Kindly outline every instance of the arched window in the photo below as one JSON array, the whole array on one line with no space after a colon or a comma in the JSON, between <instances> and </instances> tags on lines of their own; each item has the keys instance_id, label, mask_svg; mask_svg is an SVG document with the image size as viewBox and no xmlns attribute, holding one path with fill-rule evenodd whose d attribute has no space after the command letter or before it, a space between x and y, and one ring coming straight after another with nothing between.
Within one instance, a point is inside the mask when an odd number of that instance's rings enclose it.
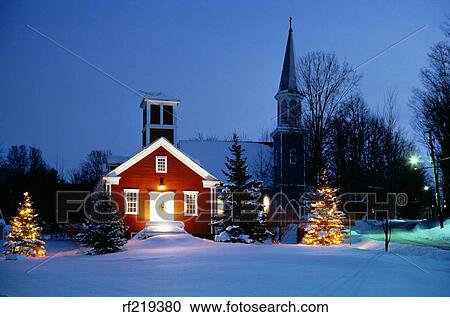
<instances>
[{"instance_id":1,"label":"arched window","mask_svg":"<svg viewBox=\"0 0 450 317\"><path fill-rule=\"evenodd\" d=\"M280 123L283 124L287 124L288 115L287 102L284 100L281 104L280 111L280 115L279 113L280 119Z\"/></svg>"},{"instance_id":2,"label":"arched window","mask_svg":"<svg viewBox=\"0 0 450 317\"><path fill-rule=\"evenodd\" d=\"M299 114L297 105L295 101L293 100L291 100L289 104L289 122L290 126L295 127L297 127L299 118L298 117Z\"/></svg>"},{"instance_id":3,"label":"arched window","mask_svg":"<svg viewBox=\"0 0 450 317\"><path fill-rule=\"evenodd\" d=\"M296 164L297 162L297 154L295 149L293 148L289 150L289 163L292 164Z\"/></svg>"}]
</instances>

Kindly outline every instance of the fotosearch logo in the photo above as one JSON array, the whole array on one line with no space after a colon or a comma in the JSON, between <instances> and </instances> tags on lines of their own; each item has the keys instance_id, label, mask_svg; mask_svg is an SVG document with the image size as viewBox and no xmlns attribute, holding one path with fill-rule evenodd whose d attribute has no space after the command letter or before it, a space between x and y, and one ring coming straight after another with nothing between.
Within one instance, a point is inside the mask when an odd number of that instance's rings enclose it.
<instances>
[{"instance_id":1,"label":"fotosearch logo","mask_svg":"<svg viewBox=\"0 0 450 317\"><path fill-rule=\"evenodd\" d=\"M153 217L160 221L172 220L176 217L197 222L211 222L212 216L221 215L224 219L229 218L235 222L244 221L258 221L257 215L264 213L269 222L275 222L286 221L286 215L289 214L289 218L297 221L305 217L311 210L311 206L314 201L314 192L309 192L299 195L298 199L292 199L283 193L277 193L271 196L260 193L234 192L220 193L214 196L209 192L199 192L189 198L184 192L179 193L157 192L159 193L139 191L134 194L119 192L58 191L56 197L56 221L61 224L68 223L71 217L86 218L94 222L104 222L104 212L98 207L103 203L108 202L111 206L111 211L117 214L117 219L122 220L129 215L135 216L137 221L148 222ZM408 196L404 193L390 193L383 195L366 192L346 192L336 197L335 201L344 215L357 215L362 218L374 218L381 217L396 218L398 214L398 210L408 204Z\"/></svg>"}]
</instances>

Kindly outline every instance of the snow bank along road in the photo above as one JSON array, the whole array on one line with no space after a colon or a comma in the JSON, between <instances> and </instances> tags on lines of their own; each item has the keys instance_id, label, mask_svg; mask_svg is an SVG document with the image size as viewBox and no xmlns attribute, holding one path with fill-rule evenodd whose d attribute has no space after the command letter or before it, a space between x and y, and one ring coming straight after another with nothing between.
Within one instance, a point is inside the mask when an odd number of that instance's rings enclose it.
<instances>
[{"instance_id":1,"label":"snow bank along road","mask_svg":"<svg viewBox=\"0 0 450 317\"><path fill-rule=\"evenodd\" d=\"M383 252L379 241L362 240L353 247L347 245L334 247L318 247L291 245L250 245L219 243L195 238L186 234L156 237L140 241L130 241L123 252L108 255L90 256L82 255L76 247L65 242L48 242L49 256L45 258L38 258L14 261L0 260L0 295L7 296L174 296L450 296L450 252L426 247L410 246L393 246L394 253Z\"/></svg>"},{"instance_id":2,"label":"snow bank along road","mask_svg":"<svg viewBox=\"0 0 450 317\"><path fill-rule=\"evenodd\" d=\"M421 246L429 246L450 251L450 220L446 220L444 229L441 229L436 221L423 221L401 220L396 220L392 222L394 227L392 233L391 242L396 242L406 244L411 244ZM384 241L384 234L381 227L381 222L377 221L371 221L370 223L359 221L354 229L358 233L368 238L380 241Z\"/></svg>"}]
</instances>

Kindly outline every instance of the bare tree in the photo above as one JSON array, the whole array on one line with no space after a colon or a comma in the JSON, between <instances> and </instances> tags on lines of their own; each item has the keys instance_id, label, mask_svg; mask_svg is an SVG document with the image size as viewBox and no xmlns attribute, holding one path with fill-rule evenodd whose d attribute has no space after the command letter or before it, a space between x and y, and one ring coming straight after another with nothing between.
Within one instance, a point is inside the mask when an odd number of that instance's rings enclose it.
<instances>
[{"instance_id":1,"label":"bare tree","mask_svg":"<svg viewBox=\"0 0 450 317\"><path fill-rule=\"evenodd\" d=\"M32 175L36 175L37 176L47 172L48 168L47 165L42 156L42 152L39 148L30 147L28 153L29 166L28 167L28 173Z\"/></svg>"},{"instance_id":2,"label":"bare tree","mask_svg":"<svg viewBox=\"0 0 450 317\"><path fill-rule=\"evenodd\" d=\"M333 121L334 115L339 107L351 94L357 87L361 77L345 62L340 63L334 54L327 54L323 52L314 52L301 57L298 62L297 75L300 91L303 96L304 111L302 122L303 127L307 135L306 140L307 153L310 153L307 164L309 165L308 172L308 178L311 184L315 183L320 172L325 166L325 155L327 148L327 142L330 136L329 132Z\"/></svg>"},{"instance_id":3,"label":"bare tree","mask_svg":"<svg viewBox=\"0 0 450 317\"><path fill-rule=\"evenodd\" d=\"M383 217L381 221L382 221L382 226L384 233L384 237L385 237L384 241L385 249L386 253L388 250L389 244L391 240L392 231L391 222L387 213L386 217Z\"/></svg>"},{"instance_id":4,"label":"bare tree","mask_svg":"<svg viewBox=\"0 0 450 317\"><path fill-rule=\"evenodd\" d=\"M25 145L13 145L9 150L5 162L7 166L7 170L11 173L16 176L24 176L28 172L29 166L29 158L27 148Z\"/></svg>"},{"instance_id":5,"label":"bare tree","mask_svg":"<svg viewBox=\"0 0 450 317\"><path fill-rule=\"evenodd\" d=\"M435 175L436 194L439 198L441 192L443 192L444 200L450 201L450 102L450 42L447 40L438 43L432 47L428 57L428 67L422 69L420 74L422 85L422 89L415 89L411 104L416 116L415 124L417 129L420 133L423 141L432 155L436 170ZM444 225L444 219L447 211L442 208L438 208L441 227ZM446 32L447 38L450 38L449 33L450 28L447 20L447 26L443 25ZM440 174L442 174L442 187L438 186ZM441 201L437 201L437 206L441 205Z\"/></svg>"},{"instance_id":6,"label":"bare tree","mask_svg":"<svg viewBox=\"0 0 450 317\"><path fill-rule=\"evenodd\" d=\"M50 223L54 222L54 202L55 192L62 181L56 170L49 168L43 157L41 150L37 148L23 145L13 145L8 150L6 158L0 165L0 208L5 212L5 216L9 217L15 212L18 203L22 200L21 196L23 192L30 192L33 197L35 206L39 212L39 216L40 220Z\"/></svg>"},{"instance_id":7,"label":"bare tree","mask_svg":"<svg viewBox=\"0 0 450 317\"><path fill-rule=\"evenodd\" d=\"M378 194L381 201L390 192L400 192L405 193L418 203L403 209L411 216L411 209L415 208L414 215L418 215L422 212L418 209L423 202L422 190L425 178L424 173L410 168L407 164L406 158L414 149L411 143L404 136L398 125L396 118L396 90L387 90L385 97L385 106L382 114L372 114L360 95L351 96L340 106L334 117L328 149L326 153L331 177L342 192L372 192ZM354 205L355 210L361 206ZM418 202L419 197L422 201Z\"/></svg>"},{"instance_id":8,"label":"bare tree","mask_svg":"<svg viewBox=\"0 0 450 317\"><path fill-rule=\"evenodd\" d=\"M330 166L331 172L339 188L343 191L355 191L359 190L364 182L364 155L367 143L368 123L370 116L368 108L362 97L358 95L354 95L349 98L338 111L335 117L333 127L333 134L328 156L332 158Z\"/></svg>"},{"instance_id":9,"label":"bare tree","mask_svg":"<svg viewBox=\"0 0 450 317\"><path fill-rule=\"evenodd\" d=\"M446 16L447 20L442 24L441 28L443 32L447 38L450 38L450 14L449 14L447 15Z\"/></svg>"},{"instance_id":10,"label":"bare tree","mask_svg":"<svg viewBox=\"0 0 450 317\"><path fill-rule=\"evenodd\" d=\"M263 142L272 142L273 140L271 136L271 134L269 130L267 129L262 129L259 136L258 141Z\"/></svg>"},{"instance_id":11,"label":"bare tree","mask_svg":"<svg viewBox=\"0 0 450 317\"><path fill-rule=\"evenodd\" d=\"M42 156L42 152L40 149L33 147L28 147L24 145L13 145L9 150L6 159L4 163L6 170L14 176L18 176L33 175L45 173L48 171L48 167L44 160Z\"/></svg>"},{"instance_id":12,"label":"bare tree","mask_svg":"<svg viewBox=\"0 0 450 317\"><path fill-rule=\"evenodd\" d=\"M234 136L238 136L240 142L244 141L248 139L247 134L246 136L245 132L239 132L235 130L234 132L228 135L223 138L223 141L233 141L234 137Z\"/></svg>"},{"instance_id":13,"label":"bare tree","mask_svg":"<svg viewBox=\"0 0 450 317\"><path fill-rule=\"evenodd\" d=\"M200 132L196 132L194 136L194 137L189 138L189 140L200 141L217 141L220 139L215 135L204 135L204 134Z\"/></svg>"},{"instance_id":14,"label":"bare tree","mask_svg":"<svg viewBox=\"0 0 450 317\"><path fill-rule=\"evenodd\" d=\"M80 167L78 170L72 171L69 177L71 182L75 184L84 185L88 186L93 189L100 180L103 175L107 172L107 159L111 152L107 151L93 150L87 155L86 159L82 162Z\"/></svg>"},{"instance_id":15,"label":"bare tree","mask_svg":"<svg viewBox=\"0 0 450 317\"><path fill-rule=\"evenodd\" d=\"M402 134L398 127L397 116L396 112L397 104L396 97L397 99L397 94L396 90L388 89L385 95L384 114L383 116L385 125L383 143L385 163L385 180L384 187L388 192L397 190L394 185L398 179L398 175L401 171L400 166L404 164L405 156L405 149L407 145L405 141L402 137Z\"/></svg>"}]
</instances>

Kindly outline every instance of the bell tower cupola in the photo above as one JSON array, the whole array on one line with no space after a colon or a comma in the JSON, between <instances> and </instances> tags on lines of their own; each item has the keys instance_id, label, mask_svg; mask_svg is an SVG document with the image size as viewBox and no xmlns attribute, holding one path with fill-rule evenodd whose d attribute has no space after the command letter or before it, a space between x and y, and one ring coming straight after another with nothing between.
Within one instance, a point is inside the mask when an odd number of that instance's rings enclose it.
<instances>
[{"instance_id":1,"label":"bell tower cupola","mask_svg":"<svg viewBox=\"0 0 450 317\"><path fill-rule=\"evenodd\" d=\"M161 93L151 93L143 91L140 91L144 96L140 105L143 112L142 143L142 147L145 148L155 141L162 137L165 138L173 144L176 145L177 141L177 108L180 104L180 100L175 98L164 95Z\"/></svg>"}]
</instances>

